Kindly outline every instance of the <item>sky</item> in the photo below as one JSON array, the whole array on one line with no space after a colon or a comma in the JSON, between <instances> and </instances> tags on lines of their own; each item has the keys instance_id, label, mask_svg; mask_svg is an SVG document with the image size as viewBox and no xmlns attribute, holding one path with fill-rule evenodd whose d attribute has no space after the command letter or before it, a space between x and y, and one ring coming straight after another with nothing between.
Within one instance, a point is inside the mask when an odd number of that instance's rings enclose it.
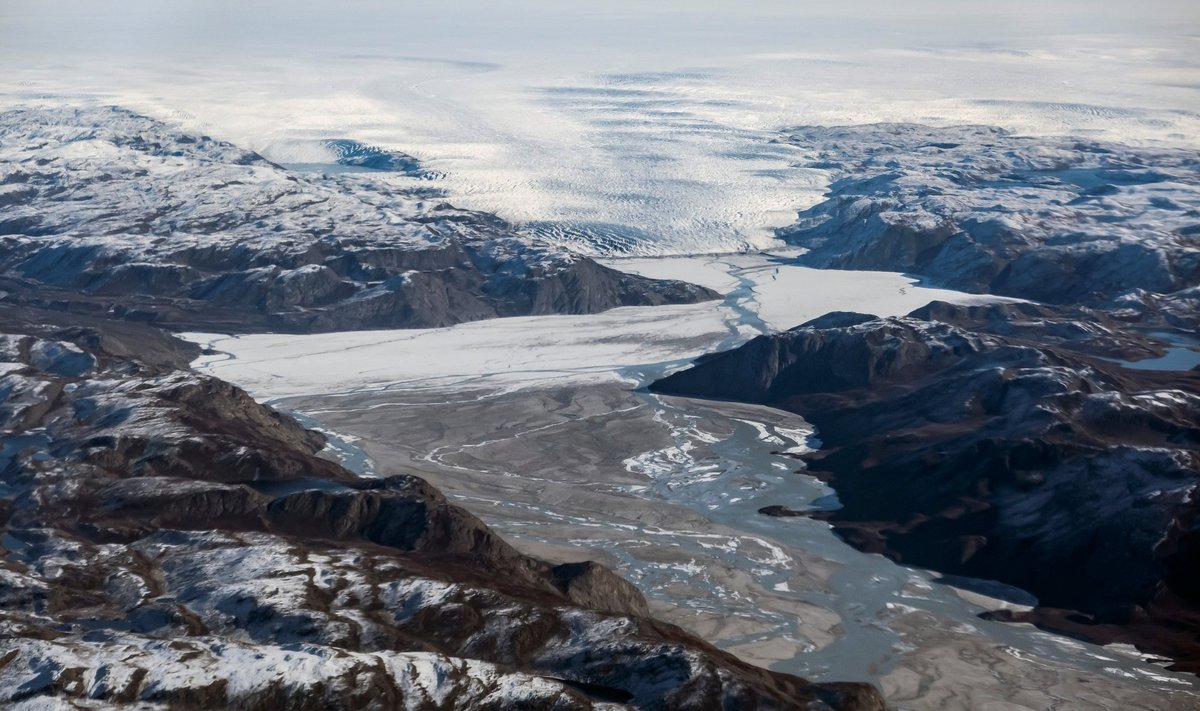
<instances>
[{"instance_id":1,"label":"sky","mask_svg":"<svg viewBox=\"0 0 1200 711\"><path fill-rule=\"evenodd\" d=\"M577 54L601 42L641 54L671 53L672 45L699 43L712 50L801 41L808 43L958 43L963 44L1097 33L1137 34L1144 37L1196 32L1200 11L1189 0L1007 0L918 0L813 2L809 0L729 2L725 0L596 0L587 4L557 0L444 0L436 3L399 0L175 0L114 0L102 3L92 0L4 0L0 5L8 53L97 51L119 55L306 50L318 40L335 49L353 45L382 49L413 41L427 48L444 47L454 54L519 53L544 50Z\"/></svg>"},{"instance_id":2,"label":"sky","mask_svg":"<svg viewBox=\"0 0 1200 711\"><path fill-rule=\"evenodd\" d=\"M462 207L490 210L582 251L626 250L647 254L726 250L768 244L772 230L821 197L824 176L793 167L802 157L772 141L783 126L898 121L995 124L1023 134L1076 134L1121 141L1200 145L1200 3L1171 0L1017 0L1003 3L968 0L793 2L477 0L328 2L267 0L0 1L0 107L43 102L114 103L246 146L280 162L309 160L315 140L346 137L411 153L447 176L440 183Z\"/></svg>"}]
</instances>

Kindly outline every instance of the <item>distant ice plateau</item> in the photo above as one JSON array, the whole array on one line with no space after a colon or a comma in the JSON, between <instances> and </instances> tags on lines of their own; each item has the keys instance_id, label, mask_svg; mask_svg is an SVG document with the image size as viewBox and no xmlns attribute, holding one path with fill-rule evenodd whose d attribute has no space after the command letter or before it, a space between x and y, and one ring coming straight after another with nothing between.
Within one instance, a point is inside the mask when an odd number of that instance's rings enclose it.
<instances>
[{"instance_id":1,"label":"distant ice plateau","mask_svg":"<svg viewBox=\"0 0 1200 711\"><path fill-rule=\"evenodd\" d=\"M214 136L286 164L324 139L343 138L418 157L454 206L493 213L584 254L618 251L642 256L734 251L773 244L773 231L821 199L827 179L821 170L799 169L797 147L776 139L781 126L907 122L941 127L958 124L998 126L1024 136L1073 136L1135 144L1154 142L1194 148L1200 144L1200 54L1194 50L1200 17L1175 0L978 4L931 0L885 6L860 1L834 4L666 2L638 3L619 0L573 5L526 0L498 5L477 0L450 4L351 2L339 4L336 22L319 5L272 2L231 5L181 24L170 7L139 0L117 0L105 12L61 0L9 8L0 107L57 103L125 106L190 133Z\"/></svg>"}]
</instances>

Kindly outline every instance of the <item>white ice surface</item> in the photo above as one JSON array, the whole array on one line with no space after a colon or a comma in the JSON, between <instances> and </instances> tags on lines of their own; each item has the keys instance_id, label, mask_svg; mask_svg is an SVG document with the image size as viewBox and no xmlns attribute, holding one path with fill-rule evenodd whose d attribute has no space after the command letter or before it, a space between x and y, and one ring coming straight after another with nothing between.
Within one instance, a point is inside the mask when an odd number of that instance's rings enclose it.
<instances>
[{"instance_id":1,"label":"white ice surface","mask_svg":"<svg viewBox=\"0 0 1200 711\"><path fill-rule=\"evenodd\" d=\"M738 316L728 302L714 301L695 305L621 308L590 316L544 316L498 319L440 328L302 335L268 334L233 336L198 333L181 334L219 352L196 360L195 368L242 386L260 399L375 389L400 384L410 388L476 385L488 387L531 387L585 381L619 380L621 368L691 359L713 350L729 336ZM668 258L661 260L620 260L615 266L656 277L668 277L727 287L738 282L738 275L750 282L751 292L738 305L760 315L769 330L784 329L833 310L852 310L879 315L900 315L936 299L979 301L999 299L911 286L912 280L902 275L877 272L827 271L780 265L764 255L731 255L723 257ZM756 335L761 329L737 328L740 341Z\"/></svg>"},{"instance_id":2,"label":"white ice surface","mask_svg":"<svg viewBox=\"0 0 1200 711\"><path fill-rule=\"evenodd\" d=\"M624 272L637 274L657 279L676 279L704 286L720 293L725 294L739 286L740 281L733 273L735 267L730 261L729 255L715 255L710 257L696 256L650 258L631 258L599 260L605 265Z\"/></svg>"},{"instance_id":3,"label":"white ice surface","mask_svg":"<svg viewBox=\"0 0 1200 711\"><path fill-rule=\"evenodd\" d=\"M972 295L950 290L916 286L916 280L900 274L885 272L845 272L789 266L765 270L762 278L756 282L755 291L760 305L759 316L774 330L785 330L832 311L851 311L883 316L901 316L935 300L966 304L1011 300L1000 297Z\"/></svg>"},{"instance_id":4,"label":"white ice surface","mask_svg":"<svg viewBox=\"0 0 1200 711\"><path fill-rule=\"evenodd\" d=\"M908 121L930 124L985 123L1032 135L1074 134L1128 141L1160 140L1189 145L1200 143L1200 14L1185 0L1079 0L987 2L920 0L899 3L687 0L567 2L528 0L431 3L349 0L337 4L275 1L178 5L147 0L45 0L0 6L0 105L48 102L115 102L264 153L276 161L310 160L314 139L345 137L414 154L442 174L453 205L492 211L587 253L667 254L726 251L771 243L771 228L792 222L796 211L818 200L826 182L820 171L795 167L813 158L787 143L773 143L781 126Z\"/></svg>"},{"instance_id":5,"label":"white ice surface","mask_svg":"<svg viewBox=\"0 0 1200 711\"><path fill-rule=\"evenodd\" d=\"M481 385L532 386L554 381L615 379L614 371L625 366L667 361L699 355L726 333L717 301L698 305L617 309L594 316L546 316L498 319L447 328L352 332L295 336L268 334L230 337L207 334L182 334L188 338L229 354L200 358L195 367L243 386L260 398L371 389L400 382L412 387L468 384L477 380Z\"/></svg>"},{"instance_id":6,"label":"white ice surface","mask_svg":"<svg viewBox=\"0 0 1200 711\"><path fill-rule=\"evenodd\" d=\"M785 330L832 311L852 311L882 316L904 315L934 300L965 304L1013 300L989 295L984 296L917 285L917 279L893 272L823 270L778 263L762 254L607 260L606 264L615 268L653 278L676 279L698 283L723 293L729 292L740 284L739 276L750 283L752 303L748 304L771 330Z\"/></svg>"}]
</instances>

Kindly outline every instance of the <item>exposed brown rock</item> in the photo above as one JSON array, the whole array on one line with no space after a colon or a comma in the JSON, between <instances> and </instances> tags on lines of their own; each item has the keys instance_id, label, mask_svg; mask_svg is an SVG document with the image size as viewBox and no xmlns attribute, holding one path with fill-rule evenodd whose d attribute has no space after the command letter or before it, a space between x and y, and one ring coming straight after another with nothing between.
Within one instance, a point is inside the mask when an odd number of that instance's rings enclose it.
<instances>
[{"instance_id":1,"label":"exposed brown rock","mask_svg":"<svg viewBox=\"0 0 1200 711\"><path fill-rule=\"evenodd\" d=\"M671 625L651 620L641 593L610 570L591 562L555 566L517 552L474 517L420 479L403 475L363 480L319 455L324 440L224 383L171 368L180 351L147 329L154 356L146 364L136 359L137 327L126 324L111 337L98 320L75 332L0 308L0 324L17 335L23 353L52 336L95 358L87 373L68 377L31 366L0 379L6 394L0 415L17 443L5 463L0 509L5 553L0 562L0 630L13 649L0 664L0 701L56 698L117 707L381 709L407 704L433 709L519 708L590 709L603 702L648 709L883 709L883 700L868 684L820 684L750 666Z\"/></svg>"}]
</instances>

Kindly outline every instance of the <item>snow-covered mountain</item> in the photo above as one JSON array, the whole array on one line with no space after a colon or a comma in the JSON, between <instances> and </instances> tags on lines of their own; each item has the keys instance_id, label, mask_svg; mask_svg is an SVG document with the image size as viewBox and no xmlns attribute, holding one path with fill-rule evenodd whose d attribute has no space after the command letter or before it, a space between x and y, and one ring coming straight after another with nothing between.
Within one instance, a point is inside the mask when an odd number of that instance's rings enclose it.
<instances>
[{"instance_id":1,"label":"snow-covered mountain","mask_svg":"<svg viewBox=\"0 0 1200 711\"><path fill-rule=\"evenodd\" d=\"M617 272L586 259L515 236L511 226L491 215L452 208L424 184L411 158L343 140L323 142L333 170L348 166L367 170L291 171L230 144L173 130L161 122L117 108L59 108L18 109L0 114L0 265L8 301L120 316L167 325L231 330L325 330L446 325L491 317L551 313L591 313L618 306L689 302L716 297L711 291L682 283L650 280Z\"/></svg>"},{"instance_id":2,"label":"snow-covered mountain","mask_svg":"<svg viewBox=\"0 0 1200 711\"><path fill-rule=\"evenodd\" d=\"M833 179L825 201L801 213L797 224L779 231L781 238L811 251L803 258L806 264L828 268L892 270L918 274L955 288L1020 297L1044 302L1135 307L1161 314L1166 321L1195 327L1200 295L1200 160L1194 151L1171 148L1138 147L1080 139L1019 137L989 126L938 128L903 123L846 127L809 127L786 131L786 141L809 152L808 165L829 171Z\"/></svg>"}]
</instances>

